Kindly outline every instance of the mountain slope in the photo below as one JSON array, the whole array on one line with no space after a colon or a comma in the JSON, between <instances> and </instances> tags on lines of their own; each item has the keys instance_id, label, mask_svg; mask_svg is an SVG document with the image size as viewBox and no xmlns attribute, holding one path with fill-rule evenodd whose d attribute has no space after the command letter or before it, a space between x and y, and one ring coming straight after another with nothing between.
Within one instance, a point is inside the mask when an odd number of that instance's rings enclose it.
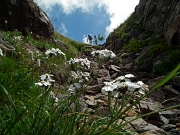
<instances>
[{"instance_id":1,"label":"mountain slope","mask_svg":"<svg viewBox=\"0 0 180 135\"><path fill-rule=\"evenodd\" d=\"M137 67L139 67L135 69L142 71L154 72L157 74L166 74L171 70L179 63L180 57L180 20L179 16L180 12L178 9L180 9L180 0L159 0L155 1L151 0L141 0L135 10L128 19L111 33L110 34L102 48L107 48L114 51L120 55L125 52L132 53L135 55L134 60Z\"/></svg>"}]
</instances>

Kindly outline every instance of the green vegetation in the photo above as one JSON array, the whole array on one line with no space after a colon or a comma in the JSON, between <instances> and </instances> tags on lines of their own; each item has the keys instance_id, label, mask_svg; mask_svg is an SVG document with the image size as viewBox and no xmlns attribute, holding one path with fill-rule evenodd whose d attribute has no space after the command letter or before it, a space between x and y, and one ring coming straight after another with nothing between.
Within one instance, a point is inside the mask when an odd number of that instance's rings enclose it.
<instances>
[{"instance_id":1,"label":"green vegetation","mask_svg":"<svg viewBox=\"0 0 180 135\"><path fill-rule=\"evenodd\" d=\"M137 24L138 17L134 14L136 13L132 13L127 20L123 23L117 28L115 29L113 33L111 33L110 37L111 35L111 37L116 35L117 36L122 39L130 40L130 35L129 35L131 31L131 30L136 29L140 30L141 32L142 26L142 21L144 20L140 19L139 18L139 22Z\"/></svg>"},{"instance_id":2,"label":"green vegetation","mask_svg":"<svg viewBox=\"0 0 180 135\"><path fill-rule=\"evenodd\" d=\"M135 52L136 53L140 51L141 45L137 40L133 38L133 39L130 40L128 46L128 52Z\"/></svg>"},{"instance_id":3,"label":"green vegetation","mask_svg":"<svg viewBox=\"0 0 180 135\"><path fill-rule=\"evenodd\" d=\"M98 42L103 42L104 40L104 36L100 34L98 34L96 35L98 36L94 35L94 45L98 45Z\"/></svg>"},{"instance_id":4,"label":"green vegetation","mask_svg":"<svg viewBox=\"0 0 180 135\"><path fill-rule=\"evenodd\" d=\"M161 34L146 30L143 29L143 14L140 18L134 13L132 14L127 19L127 20L112 32L108 38L110 38L113 40L117 38L118 37L121 41L121 45L123 44L121 52L125 52L132 53L136 54L136 53L140 54L143 53L143 58L136 62L139 71L149 72L154 73L157 75L165 75L173 69L180 62L179 60L180 48L173 45L169 46L166 43L163 36Z\"/></svg>"},{"instance_id":5,"label":"green vegetation","mask_svg":"<svg viewBox=\"0 0 180 135\"><path fill-rule=\"evenodd\" d=\"M93 114L88 113L88 110L84 112L80 112L80 101L81 95L85 92L84 88L77 90L75 94L70 94L67 92L67 88L70 84L71 77L70 75L71 67L67 65L63 55L50 55L46 56L44 53L47 49L51 49L52 47L61 49L69 58L79 54L83 45L64 37L57 33L55 34L56 38L61 40L68 46L68 50L63 46L59 46L54 43L42 40L35 40L32 36L24 37L23 38L19 32L8 33L10 32L3 32L4 38L9 41L15 46L16 50L9 55L0 56L0 76L1 74L0 83L0 134L5 135L27 134L34 135L56 135L60 134L65 135L80 135L85 134L98 135L131 135L128 131L124 130L124 126L128 124L129 121L117 124L120 119L124 119L133 106L139 103L140 101L173 77L180 71L180 64L164 79L151 89L147 94L140 97L132 104L125 109L124 108L131 100L136 92L131 94L133 95L123 94L121 105L117 105L117 100L115 105L111 107L111 97L108 98L108 106L110 113L108 116L99 116L97 111ZM54 86L48 85L42 87L34 84L40 80L39 76L46 73L52 74L55 81ZM25 42L29 42L31 45L41 49L42 54L35 54L38 52L32 52L23 48ZM147 116L156 112L151 112L143 116ZM13 38L18 36L22 37L17 40ZM164 109L164 110L180 106L175 106ZM174 59L177 59L171 54L169 55ZM56 97L60 96L57 102ZM175 49L171 52L174 54ZM41 63L37 63L39 59ZM57 86L61 84L61 88ZM142 116L138 116L136 119Z\"/></svg>"}]
</instances>

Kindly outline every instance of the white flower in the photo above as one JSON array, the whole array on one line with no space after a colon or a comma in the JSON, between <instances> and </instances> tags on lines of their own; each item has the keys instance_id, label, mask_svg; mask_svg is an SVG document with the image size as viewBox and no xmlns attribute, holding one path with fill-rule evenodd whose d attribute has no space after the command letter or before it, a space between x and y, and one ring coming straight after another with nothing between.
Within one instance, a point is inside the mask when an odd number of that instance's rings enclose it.
<instances>
[{"instance_id":1,"label":"white flower","mask_svg":"<svg viewBox=\"0 0 180 135\"><path fill-rule=\"evenodd\" d=\"M126 74L125 77L128 78L133 78L135 76L131 74Z\"/></svg>"},{"instance_id":2,"label":"white flower","mask_svg":"<svg viewBox=\"0 0 180 135\"><path fill-rule=\"evenodd\" d=\"M106 84L101 90L102 93L109 92L111 92L116 88L118 87L112 83L114 82L104 82L104 84Z\"/></svg>"},{"instance_id":3,"label":"white flower","mask_svg":"<svg viewBox=\"0 0 180 135\"><path fill-rule=\"evenodd\" d=\"M91 55L94 56L98 55L98 57L99 59L108 58L108 57L113 58L117 56L110 50L105 49L103 50L98 50L91 52Z\"/></svg>"},{"instance_id":4,"label":"white flower","mask_svg":"<svg viewBox=\"0 0 180 135\"><path fill-rule=\"evenodd\" d=\"M133 91L140 88L140 86L135 83L131 82L126 82L127 87L128 85L128 90L131 91Z\"/></svg>"},{"instance_id":5,"label":"white flower","mask_svg":"<svg viewBox=\"0 0 180 135\"><path fill-rule=\"evenodd\" d=\"M48 50L46 50L45 54L48 55L52 53L53 54L54 54L50 49Z\"/></svg>"},{"instance_id":6,"label":"white flower","mask_svg":"<svg viewBox=\"0 0 180 135\"><path fill-rule=\"evenodd\" d=\"M27 49L27 50L31 57L31 60L34 61L34 54L31 50Z\"/></svg>"},{"instance_id":7,"label":"white flower","mask_svg":"<svg viewBox=\"0 0 180 135\"><path fill-rule=\"evenodd\" d=\"M118 88L121 89L125 89L127 86L126 82L121 82L120 84L119 82Z\"/></svg>"},{"instance_id":8,"label":"white flower","mask_svg":"<svg viewBox=\"0 0 180 135\"><path fill-rule=\"evenodd\" d=\"M53 99L54 98L56 97L54 92L52 91L50 91L50 95Z\"/></svg>"},{"instance_id":9,"label":"white flower","mask_svg":"<svg viewBox=\"0 0 180 135\"><path fill-rule=\"evenodd\" d=\"M117 91L112 91L113 96L116 98L118 98L119 94L119 92Z\"/></svg>"},{"instance_id":10,"label":"white flower","mask_svg":"<svg viewBox=\"0 0 180 135\"><path fill-rule=\"evenodd\" d=\"M65 53L64 53L58 48L54 49L56 48L52 48L47 50L46 50L45 54L47 55L51 54L56 55L63 55L65 59L66 62L66 57Z\"/></svg>"},{"instance_id":11,"label":"white flower","mask_svg":"<svg viewBox=\"0 0 180 135\"><path fill-rule=\"evenodd\" d=\"M75 84L71 84L68 89L72 95L73 94L75 93L75 90L77 90L81 88L83 86L79 83L73 83Z\"/></svg>"},{"instance_id":12,"label":"white flower","mask_svg":"<svg viewBox=\"0 0 180 135\"><path fill-rule=\"evenodd\" d=\"M125 76L121 76L116 78L117 81L121 81L125 79Z\"/></svg>"},{"instance_id":13,"label":"white flower","mask_svg":"<svg viewBox=\"0 0 180 135\"><path fill-rule=\"evenodd\" d=\"M14 36L14 40L19 41L21 41L21 36Z\"/></svg>"},{"instance_id":14,"label":"white flower","mask_svg":"<svg viewBox=\"0 0 180 135\"><path fill-rule=\"evenodd\" d=\"M37 82L39 83L35 83L35 85L43 86L43 83L41 82Z\"/></svg>"},{"instance_id":15,"label":"white flower","mask_svg":"<svg viewBox=\"0 0 180 135\"><path fill-rule=\"evenodd\" d=\"M3 52L1 48L0 49L0 55L3 56Z\"/></svg>"},{"instance_id":16,"label":"white flower","mask_svg":"<svg viewBox=\"0 0 180 135\"><path fill-rule=\"evenodd\" d=\"M56 104L57 102L58 104L59 100L56 96L55 101Z\"/></svg>"},{"instance_id":17,"label":"white flower","mask_svg":"<svg viewBox=\"0 0 180 135\"><path fill-rule=\"evenodd\" d=\"M76 87L72 84L71 84L68 89L69 91L74 92L75 88Z\"/></svg>"},{"instance_id":18,"label":"white flower","mask_svg":"<svg viewBox=\"0 0 180 135\"><path fill-rule=\"evenodd\" d=\"M89 81L90 79L90 73L86 72L82 72L78 70L77 73L73 71L71 71L71 75L72 79L76 79L74 80L79 79L79 83L81 83L85 81Z\"/></svg>"},{"instance_id":19,"label":"white flower","mask_svg":"<svg viewBox=\"0 0 180 135\"><path fill-rule=\"evenodd\" d=\"M41 64L40 59L37 59L37 65L39 68Z\"/></svg>"},{"instance_id":20,"label":"white flower","mask_svg":"<svg viewBox=\"0 0 180 135\"><path fill-rule=\"evenodd\" d=\"M37 83L35 83L35 85L44 86L48 86L52 85L53 84L51 83L56 81L51 78L53 75L51 74L46 74L48 73L41 75L40 78L41 80Z\"/></svg>"},{"instance_id":21,"label":"white flower","mask_svg":"<svg viewBox=\"0 0 180 135\"><path fill-rule=\"evenodd\" d=\"M103 82L106 84L101 90L102 93L104 93L108 91L113 92L111 93L115 96L113 97L117 97L118 96L118 92L124 92L122 91L120 90L128 90L132 92L132 91L139 90L140 95L141 94L145 94L144 91L148 91L148 86L143 83L142 81L138 81L137 83L131 82L130 78L134 77L134 75L130 74L126 74L128 75L118 77L114 80L110 82Z\"/></svg>"},{"instance_id":22,"label":"white flower","mask_svg":"<svg viewBox=\"0 0 180 135\"><path fill-rule=\"evenodd\" d=\"M54 102L54 106L57 106L59 101L59 99L52 90L51 92L50 90L50 96L53 100L54 98L55 104Z\"/></svg>"},{"instance_id":23,"label":"white flower","mask_svg":"<svg viewBox=\"0 0 180 135\"><path fill-rule=\"evenodd\" d=\"M40 52L38 51L36 51L36 55L39 56L40 56Z\"/></svg>"},{"instance_id":24,"label":"white flower","mask_svg":"<svg viewBox=\"0 0 180 135\"><path fill-rule=\"evenodd\" d=\"M70 64L74 64L77 63L78 65L84 67L88 69L90 69L90 65L91 61L89 61L86 57L85 59L79 58L73 58L75 59L72 58L68 61L66 61Z\"/></svg>"},{"instance_id":25,"label":"white flower","mask_svg":"<svg viewBox=\"0 0 180 135\"><path fill-rule=\"evenodd\" d=\"M144 84L142 81L138 81L137 84L138 85L142 87Z\"/></svg>"},{"instance_id":26,"label":"white flower","mask_svg":"<svg viewBox=\"0 0 180 135\"><path fill-rule=\"evenodd\" d=\"M144 90L143 92L141 88L138 92L143 95L145 95L145 94Z\"/></svg>"},{"instance_id":27,"label":"white flower","mask_svg":"<svg viewBox=\"0 0 180 135\"><path fill-rule=\"evenodd\" d=\"M74 83L74 85L76 89L79 89L83 86L79 83Z\"/></svg>"}]
</instances>

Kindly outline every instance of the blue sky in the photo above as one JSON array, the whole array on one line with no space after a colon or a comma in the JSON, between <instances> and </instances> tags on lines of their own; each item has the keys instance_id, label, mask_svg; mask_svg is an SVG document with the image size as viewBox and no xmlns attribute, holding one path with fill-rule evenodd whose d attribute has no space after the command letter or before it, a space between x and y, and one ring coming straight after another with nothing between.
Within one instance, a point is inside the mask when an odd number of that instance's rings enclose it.
<instances>
[{"instance_id":1,"label":"blue sky","mask_svg":"<svg viewBox=\"0 0 180 135\"><path fill-rule=\"evenodd\" d=\"M109 34L111 32L127 19L128 16L134 11L135 7L139 2L139 0L41 0L39 1L35 0L40 7L47 13L54 27L55 31L59 32L65 36L77 41L87 43L87 35L89 34L93 36L99 34L103 35L106 38Z\"/></svg>"}]
</instances>

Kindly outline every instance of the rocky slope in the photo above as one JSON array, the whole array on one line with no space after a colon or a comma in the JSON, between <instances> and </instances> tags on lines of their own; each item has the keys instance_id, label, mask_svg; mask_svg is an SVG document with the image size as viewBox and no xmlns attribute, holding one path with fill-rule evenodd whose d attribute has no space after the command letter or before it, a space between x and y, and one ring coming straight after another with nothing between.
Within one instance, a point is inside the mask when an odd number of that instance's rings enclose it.
<instances>
[{"instance_id":1,"label":"rocky slope","mask_svg":"<svg viewBox=\"0 0 180 135\"><path fill-rule=\"evenodd\" d=\"M140 24L138 25L143 27L141 28L133 28L130 33L131 38L135 37L140 39L144 31L149 31L149 32L161 34L165 38L168 45L174 44L176 45L180 45L180 41L179 43L180 37L180 16L179 18L180 13L179 8L180 10L180 1L178 0L165 0L167 1L161 0L154 1L152 0L140 0L139 4L136 7L134 12L135 20L132 25L135 25ZM107 44L106 42L105 45L108 46L109 40L113 39L111 37L111 35L107 40ZM120 45L115 43L112 45L116 46ZM125 26L128 27L132 27L130 26ZM120 28L122 26L121 24ZM115 29L114 33L116 31Z\"/></svg>"},{"instance_id":2,"label":"rocky slope","mask_svg":"<svg viewBox=\"0 0 180 135\"><path fill-rule=\"evenodd\" d=\"M106 48L112 50L116 52L120 55L125 52L131 53L134 59L134 63L138 66L138 70L151 72L152 74L155 70L157 74L164 74L168 72L174 68L179 62L179 58L180 36L180 0L159 0L155 1L151 0L141 0L135 9L135 10L130 17L110 34L102 48ZM166 71L162 71L162 67L166 68ZM178 58L176 60L174 56Z\"/></svg>"}]
</instances>

